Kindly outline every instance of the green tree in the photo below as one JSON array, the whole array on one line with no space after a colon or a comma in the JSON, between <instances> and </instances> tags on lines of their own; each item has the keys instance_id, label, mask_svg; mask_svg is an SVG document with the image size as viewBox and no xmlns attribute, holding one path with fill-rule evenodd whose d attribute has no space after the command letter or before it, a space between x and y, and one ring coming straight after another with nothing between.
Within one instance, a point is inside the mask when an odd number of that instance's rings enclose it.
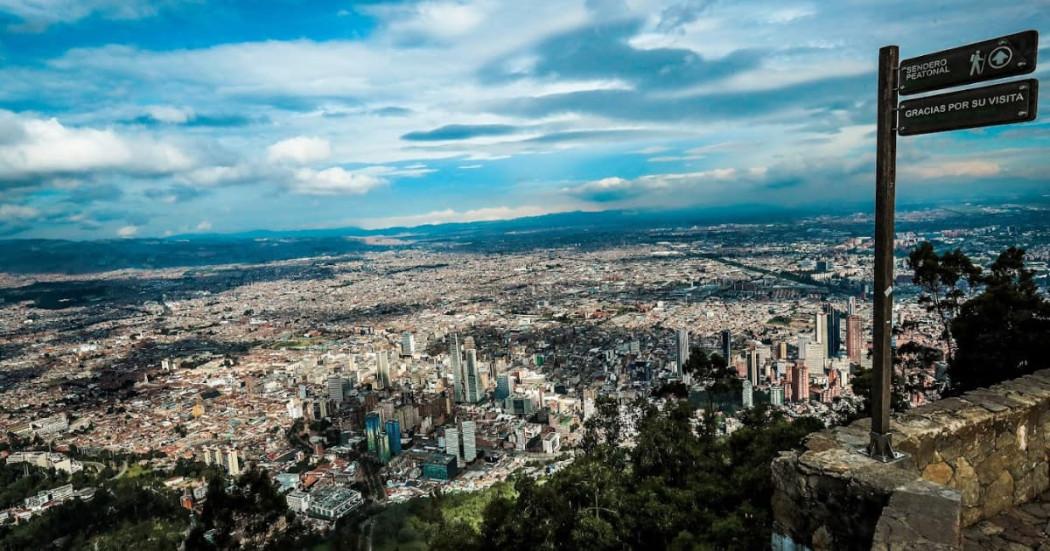
<instances>
[{"instance_id":1,"label":"green tree","mask_svg":"<svg viewBox=\"0 0 1050 551\"><path fill-rule=\"evenodd\" d=\"M938 255L930 242L924 241L908 254L908 265L913 271L913 281L922 291L918 300L929 311L935 314L940 324L940 337L945 343L949 360L954 357L956 345L952 335L951 327L952 321L958 313L966 296L966 290L960 287L960 283L967 282L974 286L980 279L981 269L977 266L958 248Z\"/></svg>"},{"instance_id":2,"label":"green tree","mask_svg":"<svg viewBox=\"0 0 1050 551\"><path fill-rule=\"evenodd\" d=\"M950 369L953 390L961 392L1050 367L1050 355L1046 354L1045 346L1050 338L1050 304L1035 284L1033 271L1025 267L1025 251L1012 247L1001 253L981 278L984 289L980 294L965 302L952 322L951 329L958 346L955 357L951 360Z\"/></svg>"}]
</instances>

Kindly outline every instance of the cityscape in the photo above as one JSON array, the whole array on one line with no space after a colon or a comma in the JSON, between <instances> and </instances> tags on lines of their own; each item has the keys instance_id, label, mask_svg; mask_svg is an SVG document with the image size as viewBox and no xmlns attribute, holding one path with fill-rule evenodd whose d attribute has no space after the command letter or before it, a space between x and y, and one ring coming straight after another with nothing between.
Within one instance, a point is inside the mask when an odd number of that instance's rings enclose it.
<instances>
[{"instance_id":1,"label":"cityscape","mask_svg":"<svg viewBox=\"0 0 1050 551\"><path fill-rule=\"evenodd\" d=\"M706 2L539 2L534 12L495 2L260 3L251 7L209 2L0 2L0 139L0 549L777 549L1050 549L1050 216L1047 125L1041 121L901 144L900 195L886 251L875 205L875 48L899 39L888 30L848 36L864 18L884 24L876 2L852 6L856 19L823 14L825 6ZM1005 8L1003 30L969 15L961 33L912 13L899 28L934 32L910 45L915 53L1048 23L1046 4L1036 1ZM835 107L777 104L752 78L772 66L765 54L790 66L767 84L782 95L806 88ZM884 406L895 448L886 459L872 450ZM756 48L740 47L737 16L760 23ZM922 62L907 78L951 78L947 63ZM407 86L386 65L396 59L418 71ZM889 254L889 286L880 288L879 254ZM1016 62L1001 51L980 61L994 67ZM806 35L842 24L828 44ZM804 124L796 109L828 116ZM312 62L344 69L314 75ZM773 34L793 42L772 51ZM507 55L480 59L488 46ZM727 112L753 110L754 121Z\"/></svg>"}]
</instances>

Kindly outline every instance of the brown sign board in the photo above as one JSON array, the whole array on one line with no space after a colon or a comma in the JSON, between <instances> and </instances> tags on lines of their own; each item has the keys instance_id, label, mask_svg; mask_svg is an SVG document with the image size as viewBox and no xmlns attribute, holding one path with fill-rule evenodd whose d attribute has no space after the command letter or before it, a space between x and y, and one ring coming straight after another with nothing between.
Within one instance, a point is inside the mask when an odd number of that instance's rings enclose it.
<instances>
[{"instance_id":1,"label":"brown sign board","mask_svg":"<svg viewBox=\"0 0 1050 551\"><path fill-rule=\"evenodd\" d=\"M899 94L906 95L1031 73L1036 67L1038 47L1038 31L1030 30L905 60L900 63L899 84Z\"/></svg>"},{"instance_id":2,"label":"brown sign board","mask_svg":"<svg viewBox=\"0 0 1050 551\"><path fill-rule=\"evenodd\" d=\"M1035 78L1010 82L904 101L899 104L897 122L899 135L905 136L953 130L1032 121L1037 117L1038 82Z\"/></svg>"}]
</instances>

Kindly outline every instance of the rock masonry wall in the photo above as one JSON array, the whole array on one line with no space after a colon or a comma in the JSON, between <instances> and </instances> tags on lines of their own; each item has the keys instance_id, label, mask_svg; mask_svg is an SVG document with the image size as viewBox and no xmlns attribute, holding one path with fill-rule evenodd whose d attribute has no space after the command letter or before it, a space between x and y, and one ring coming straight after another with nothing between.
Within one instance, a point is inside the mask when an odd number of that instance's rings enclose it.
<instances>
[{"instance_id":1,"label":"rock masonry wall","mask_svg":"<svg viewBox=\"0 0 1050 551\"><path fill-rule=\"evenodd\" d=\"M1031 500L1050 487L1048 452L1050 445L1050 370L1044 370L985 389L980 389L894 415L891 424L894 447L908 456L888 465L859 454L869 440L870 418L808 436L803 452L784 452L773 462L774 496L774 549L958 549L962 528Z\"/></svg>"}]
</instances>

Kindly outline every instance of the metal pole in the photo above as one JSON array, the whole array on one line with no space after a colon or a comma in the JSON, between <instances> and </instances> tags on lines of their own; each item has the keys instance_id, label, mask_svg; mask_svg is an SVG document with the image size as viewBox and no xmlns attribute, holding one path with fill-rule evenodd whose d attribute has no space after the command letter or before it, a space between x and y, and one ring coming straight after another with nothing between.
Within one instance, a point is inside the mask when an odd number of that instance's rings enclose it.
<instances>
[{"instance_id":1,"label":"metal pole","mask_svg":"<svg viewBox=\"0 0 1050 551\"><path fill-rule=\"evenodd\" d=\"M872 415L870 441L867 451L869 455L882 461L891 461L897 457L892 448L890 434L890 413L893 367L891 348L893 289L895 180L899 50L897 46L885 46L879 50L875 225L874 296L873 335L874 346L873 363L873 381L871 393Z\"/></svg>"}]
</instances>

